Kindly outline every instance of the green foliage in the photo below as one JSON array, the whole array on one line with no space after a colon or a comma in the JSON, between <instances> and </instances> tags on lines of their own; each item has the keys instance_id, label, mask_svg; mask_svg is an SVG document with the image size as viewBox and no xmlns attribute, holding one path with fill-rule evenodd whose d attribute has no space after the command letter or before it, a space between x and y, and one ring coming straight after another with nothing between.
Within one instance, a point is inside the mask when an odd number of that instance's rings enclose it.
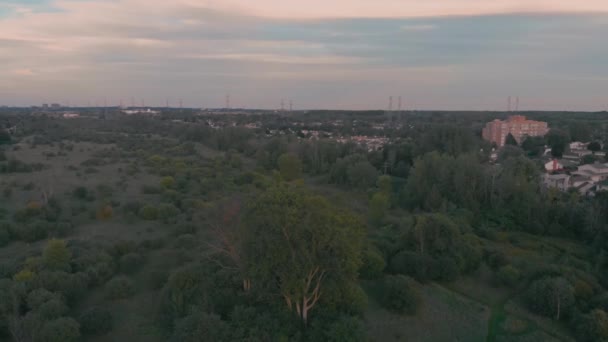
<instances>
[{"instance_id":1,"label":"green foliage","mask_svg":"<svg viewBox=\"0 0 608 342\"><path fill-rule=\"evenodd\" d=\"M190 265L180 268L171 274L162 290L161 306L159 319L163 326L170 327L178 320L198 311L213 312L223 315L227 315L239 300L238 290L242 288L242 280L234 277L234 272L228 272L214 263L206 263L199 265Z\"/></svg>"},{"instance_id":2,"label":"green foliage","mask_svg":"<svg viewBox=\"0 0 608 342\"><path fill-rule=\"evenodd\" d=\"M506 137L505 140L505 145L517 146L519 145L514 137L510 132Z\"/></svg>"},{"instance_id":3,"label":"green foliage","mask_svg":"<svg viewBox=\"0 0 608 342\"><path fill-rule=\"evenodd\" d=\"M84 273L69 273L61 271L47 271L45 270L36 275L35 281L37 285L53 292L58 292L66 299L68 303L72 303L83 296L87 289L88 281L89 281L88 276Z\"/></svg>"},{"instance_id":4,"label":"green foliage","mask_svg":"<svg viewBox=\"0 0 608 342\"><path fill-rule=\"evenodd\" d=\"M82 186L80 186L73 190L73 196L78 199L84 200L87 199L89 193L86 187Z\"/></svg>"},{"instance_id":5,"label":"green foliage","mask_svg":"<svg viewBox=\"0 0 608 342\"><path fill-rule=\"evenodd\" d=\"M46 222L42 221L35 221L28 223L20 224L15 227L15 232L14 232L18 239L27 242L35 242L46 238L50 229L50 225Z\"/></svg>"},{"instance_id":6,"label":"green foliage","mask_svg":"<svg viewBox=\"0 0 608 342\"><path fill-rule=\"evenodd\" d=\"M596 152L600 151L602 148L602 147L601 143L597 141L592 141L594 142L590 142L587 147L588 149L589 150L595 153Z\"/></svg>"},{"instance_id":7,"label":"green foliage","mask_svg":"<svg viewBox=\"0 0 608 342\"><path fill-rule=\"evenodd\" d=\"M163 177L160 182L160 186L165 189L170 189L174 188L175 184L176 183L174 178L170 176L165 176L167 177Z\"/></svg>"},{"instance_id":8,"label":"green foliage","mask_svg":"<svg viewBox=\"0 0 608 342\"><path fill-rule=\"evenodd\" d=\"M392 273L405 274L409 275L421 282L426 282L433 279L439 279L440 277L439 269L437 266L437 261L433 257L415 252L403 250L399 252L391 257L389 265L389 269Z\"/></svg>"},{"instance_id":9,"label":"green foliage","mask_svg":"<svg viewBox=\"0 0 608 342\"><path fill-rule=\"evenodd\" d=\"M472 152L478 148L476 139L472 131L466 127L462 127L452 124L432 124L420 139L420 143L417 144L418 152L419 155L434 151L452 156L456 156Z\"/></svg>"},{"instance_id":10,"label":"green foliage","mask_svg":"<svg viewBox=\"0 0 608 342\"><path fill-rule=\"evenodd\" d=\"M400 247L401 251L392 256L390 260L390 270L395 273L408 274L423 282L430 280L453 280L460 274L471 272L477 269L481 261L481 250L477 238L470 234L463 235L458 226L448 216L441 214L423 214L416 216L416 222L414 226L406 230Z\"/></svg>"},{"instance_id":11,"label":"green foliage","mask_svg":"<svg viewBox=\"0 0 608 342\"><path fill-rule=\"evenodd\" d=\"M375 185L378 176L378 172L373 165L369 162L365 156L358 154L354 154L337 160L331 169L330 174L330 182L342 185L349 185L361 189L367 189Z\"/></svg>"},{"instance_id":12,"label":"green foliage","mask_svg":"<svg viewBox=\"0 0 608 342\"><path fill-rule=\"evenodd\" d=\"M582 165L589 164L593 164L598 161L598 158L594 155L586 155L582 157L580 163Z\"/></svg>"},{"instance_id":13,"label":"green foliage","mask_svg":"<svg viewBox=\"0 0 608 342\"><path fill-rule=\"evenodd\" d=\"M604 310L596 309L582 317L578 323L577 327L577 337L583 342L603 342L608 341L608 314Z\"/></svg>"},{"instance_id":14,"label":"green foliage","mask_svg":"<svg viewBox=\"0 0 608 342\"><path fill-rule=\"evenodd\" d=\"M363 225L351 214L333 207L323 198L311 194L300 188L275 185L253 201L243 221L247 225L244 237L244 258L247 262L247 270L253 279L254 284L276 290L276 295L284 298L288 307L296 312L302 320L306 322L309 310L314 306L315 298L327 284L354 281L361 263L361 255L363 239ZM307 303L306 308L298 311L294 303Z\"/></svg>"},{"instance_id":15,"label":"green foliage","mask_svg":"<svg viewBox=\"0 0 608 342\"><path fill-rule=\"evenodd\" d=\"M387 213L390 208L390 202L389 195L383 192L379 192L374 194L371 199L369 203L369 215L371 222L377 225L381 224L384 220Z\"/></svg>"},{"instance_id":16,"label":"green foliage","mask_svg":"<svg viewBox=\"0 0 608 342\"><path fill-rule=\"evenodd\" d=\"M378 172L373 165L366 161L362 161L357 163L356 163L347 168L347 174L350 184L361 189L366 189L372 187L375 183L378 176Z\"/></svg>"},{"instance_id":17,"label":"green foliage","mask_svg":"<svg viewBox=\"0 0 608 342\"><path fill-rule=\"evenodd\" d=\"M10 134L6 131L2 129L1 131L0 129L0 145L7 145L11 143L11 138Z\"/></svg>"},{"instance_id":18,"label":"green foliage","mask_svg":"<svg viewBox=\"0 0 608 342\"><path fill-rule=\"evenodd\" d=\"M507 265L501 267L496 274L497 281L502 285L509 287L512 287L516 285L520 278L520 273L518 269L511 265Z\"/></svg>"},{"instance_id":19,"label":"green foliage","mask_svg":"<svg viewBox=\"0 0 608 342\"><path fill-rule=\"evenodd\" d=\"M13 276L13 279L15 282L24 283L32 281L35 277L36 275L32 271L25 269L20 271Z\"/></svg>"},{"instance_id":20,"label":"green foliage","mask_svg":"<svg viewBox=\"0 0 608 342\"><path fill-rule=\"evenodd\" d=\"M71 253L69 249L68 249L65 241L56 239L51 239L47 244L43 252L43 257L44 263L47 268L51 270L61 270L68 271L72 268L70 267Z\"/></svg>"},{"instance_id":21,"label":"green foliage","mask_svg":"<svg viewBox=\"0 0 608 342\"><path fill-rule=\"evenodd\" d=\"M62 298L59 294L51 292L44 288L40 288L34 290L28 294L26 299L27 307L31 310L36 310L42 306L43 304L52 300L59 300Z\"/></svg>"},{"instance_id":22,"label":"green foliage","mask_svg":"<svg viewBox=\"0 0 608 342\"><path fill-rule=\"evenodd\" d=\"M448 202L460 207L466 208L474 212L478 212L481 204L487 202L487 192L483 191L483 186L486 182L484 171L475 155L462 155L456 158L436 153L430 153L416 160L405 187L406 203L410 208L422 208L429 211L436 211L445 207Z\"/></svg>"},{"instance_id":23,"label":"green foliage","mask_svg":"<svg viewBox=\"0 0 608 342\"><path fill-rule=\"evenodd\" d=\"M545 141L544 137L526 137L521 146L522 149L526 152L529 157L537 157L541 156L544 152L545 145Z\"/></svg>"},{"instance_id":24,"label":"green foliage","mask_svg":"<svg viewBox=\"0 0 608 342\"><path fill-rule=\"evenodd\" d=\"M382 285L382 292L380 298L379 298L382 305L389 310L399 313L415 314L420 304L421 300L420 294L418 292L415 281L408 277L401 275L389 275L384 278Z\"/></svg>"},{"instance_id":25,"label":"green foliage","mask_svg":"<svg viewBox=\"0 0 608 342\"><path fill-rule=\"evenodd\" d=\"M160 194L161 192L161 188L156 186L147 185L143 185L145 186L142 186L142 193L147 195Z\"/></svg>"},{"instance_id":26,"label":"green foliage","mask_svg":"<svg viewBox=\"0 0 608 342\"><path fill-rule=\"evenodd\" d=\"M92 307L83 312L79 318L80 325L82 333L86 335L103 335L111 331L113 327L113 318L111 313L109 310L97 307Z\"/></svg>"},{"instance_id":27,"label":"green foliage","mask_svg":"<svg viewBox=\"0 0 608 342\"><path fill-rule=\"evenodd\" d=\"M120 271L126 274L131 274L135 272L142 267L144 260L142 256L138 253L129 253L120 257L119 263Z\"/></svg>"},{"instance_id":28,"label":"green foliage","mask_svg":"<svg viewBox=\"0 0 608 342\"><path fill-rule=\"evenodd\" d=\"M157 209L157 213L156 217L160 220L167 223L179 215L180 211L176 206L172 204L163 203L159 205Z\"/></svg>"},{"instance_id":29,"label":"green foliage","mask_svg":"<svg viewBox=\"0 0 608 342\"><path fill-rule=\"evenodd\" d=\"M46 342L77 342L80 337L80 327L77 321L71 318L62 317L48 322L44 324L40 333L40 340Z\"/></svg>"},{"instance_id":30,"label":"green foliage","mask_svg":"<svg viewBox=\"0 0 608 342\"><path fill-rule=\"evenodd\" d=\"M319 302L319 312L322 314L331 314L332 318L339 314L346 314L358 316L362 316L365 314L369 301L366 293L356 281L352 281L347 283L331 283L326 285L322 296ZM322 319L324 317L320 316L318 318Z\"/></svg>"},{"instance_id":31,"label":"green foliage","mask_svg":"<svg viewBox=\"0 0 608 342\"><path fill-rule=\"evenodd\" d=\"M170 341L181 342L214 342L231 341L230 333L230 329L227 323L221 320L219 316L212 314L198 312L190 315L177 321L175 329Z\"/></svg>"},{"instance_id":32,"label":"green foliage","mask_svg":"<svg viewBox=\"0 0 608 342\"><path fill-rule=\"evenodd\" d=\"M497 271L503 267L509 265L509 260L506 254L499 250L486 250L484 254L485 259L487 264L495 271Z\"/></svg>"},{"instance_id":33,"label":"green foliage","mask_svg":"<svg viewBox=\"0 0 608 342\"><path fill-rule=\"evenodd\" d=\"M0 248L5 246L9 243L11 239L11 235L10 233L8 224L6 224L0 223Z\"/></svg>"},{"instance_id":34,"label":"green foliage","mask_svg":"<svg viewBox=\"0 0 608 342\"><path fill-rule=\"evenodd\" d=\"M363 262L362 266L360 270L360 274L361 278L366 279L377 279L381 277L386 266L386 262L383 255L381 253L376 247L370 246L365 248L363 252Z\"/></svg>"},{"instance_id":35,"label":"green foliage","mask_svg":"<svg viewBox=\"0 0 608 342\"><path fill-rule=\"evenodd\" d=\"M159 213L157 208L151 205L145 205L139 210L138 215L141 218L145 220L151 220L149 221L156 220L158 217Z\"/></svg>"},{"instance_id":36,"label":"green foliage","mask_svg":"<svg viewBox=\"0 0 608 342\"><path fill-rule=\"evenodd\" d=\"M132 281L128 277L124 276L117 276L112 279L106 283L105 288L105 294L107 298L114 300L119 299L123 299L127 298L131 296L135 293L134 287Z\"/></svg>"},{"instance_id":37,"label":"green foliage","mask_svg":"<svg viewBox=\"0 0 608 342\"><path fill-rule=\"evenodd\" d=\"M293 319L292 312L278 310L275 307L237 306L230 314L232 337L235 341L251 340L262 341L282 341L301 340L300 336L301 332L301 325Z\"/></svg>"},{"instance_id":38,"label":"green foliage","mask_svg":"<svg viewBox=\"0 0 608 342\"><path fill-rule=\"evenodd\" d=\"M295 154L286 153L281 155L278 159L278 164L280 172L282 178L287 181L292 181L301 178L302 172L302 164L300 160Z\"/></svg>"},{"instance_id":39,"label":"green foliage","mask_svg":"<svg viewBox=\"0 0 608 342\"><path fill-rule=\"evenodd\" d=\"M385 194L389 196L392 192L392 179L391 177L386 175L381 175L383 176L378 177L377 186L378 187L380 192Z\"/></svg>"},{"instance_id":40,"label":"green foliage","mask_svg":"<svg viewBox=\"0 0 608 342\"><path fill-rule=\"evenodd\" d=\"M36 312L42 319L48 320L57 319L67 314L69 309L65 303L60 299L52 299L40 305Z\"/></svg>"},{"instance_id":41,"label":"green foliage","mask_svg":"<svg viewBox=\"0 0 608 342\"><path fill-rule=\"evenodd\" d=\"M546 136L547 144L552 148L551 153L553 157L557 158L561 158L566 150L566 146L570 141L570 137L567 132L557 129L551 129Z\"/></svg>"},{"instance_id":42,"label":"green foliage","mask_svg":"<svg viewBox=\"0 0 608 342\"><path fill-rule=\"evenodd\" d=\"M575 302L574 293L573 289L569 282L564 278L558 277L544 277L533 282L527 291L526 297L529 307L536 312L553 318L559 320L569 314Z\"/></svg>"},{"instance_id":43,"label":"green foliage","mask_svg":"<svg viewBox=\"0 0 608 342\"><path fill-rule=\"evenodd\" d=\"M350 316L346 316L340 316L328 325L320 325L317 329L322 330L314 336L318 336L320 337L313 340L332 342L363 342L368 341L365 327L362 321L358 318ZM313 324L313 329L316 328Z\"/></svg>"},{"instance_id":44,"label":"green foliage","mask_svg":"<svg viewBox=\"0 0 608 342\"><path fill-rule=\"evenodd\" d=\"M499 150L498 155L498 162L503 162L510 158L516 158L521 157L525 155L524 150L523 150L517 146L513 145L505 145Z\"/></svg>"}]
</instances>

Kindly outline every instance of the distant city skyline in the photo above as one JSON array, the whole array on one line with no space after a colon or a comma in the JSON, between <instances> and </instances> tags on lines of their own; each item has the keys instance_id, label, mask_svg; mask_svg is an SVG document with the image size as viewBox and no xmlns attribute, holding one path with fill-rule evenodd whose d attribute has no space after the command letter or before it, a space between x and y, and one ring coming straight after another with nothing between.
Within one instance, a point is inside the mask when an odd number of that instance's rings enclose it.
<instances>
[{"instance_id":1,"label":"distant city skyline","mask_svg":"<svg viewBox=\"0 0 608 342\"><path fill-rule=\"evenodd\" d=\"M404 109L471 110L508 110L508 96L519 99L519 110L572 110L599 111L608 109L608 43L608 1L524 0L376 0L297 1L293 0L10 0L0 2L0 105L24 106L57 103L81 106L105 103L130 105L132 97L139 106L143 98L148 106L164 107L167 99L177 108L181 98L184 107L207 108L225 107L226 94L230 94L231 107L276 109L293 101L293 109L388 109L390 96L396 101L401 95Z\"/></svg>"}]
</instances>

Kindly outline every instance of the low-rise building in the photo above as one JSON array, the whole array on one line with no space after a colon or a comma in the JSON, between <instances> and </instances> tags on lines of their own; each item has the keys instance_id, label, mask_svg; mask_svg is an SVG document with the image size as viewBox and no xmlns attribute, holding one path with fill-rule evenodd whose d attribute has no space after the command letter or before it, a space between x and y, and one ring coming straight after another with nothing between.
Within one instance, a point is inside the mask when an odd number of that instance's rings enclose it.
<instances>
[{"instance_id":1,"label":"low-rise building","mask_svg":"<svg viewBox=\"0 0 608 342\"><path fill-rule=\"evenodd\" d=\"M543 182L546 187L558 189L562 191L567 191L571 187L570 180L570 176L566 174L546 174L543 178Z\"/></svg>"},{"instance_id":2,"label":"low-rise building","mask_svg":"<svg viewBox=\"0 0 608 342\"><path fill-rule=\"evenodd\" d=\"M548 172L556 172L562 170L563 170L564 166L556 159L554 159L544 164L545 170Z\"/></svg>"},{"instance_id":3,"label":"low-rise building","mask_svg":"<svg viewBox=\"0 0 608 342\"><path fill-rule=\"evenodd\" d=\"M570 151L571 150L580 150L587 149L588 143L578 142L573 142L569 144Z\"/></svg>"},{"instance_id":4,"label":"low-rise building","mask_svg":"<svg viewBox=\"0 0 608 342\"><path fill-rule=\"evenodd\" d=\"M608 164L595 163L593 164L581 165L576 172L572 173L574 174L589 177L594 183L598 183L608 179Z\"/></svg>"},{"instance_id":5,"label":"low-rise building","mask_svg":"<svg viewBox=\"0 0 608 342\"><path fill-rule=\"evenodd\" d=\"M80 117L80 114L75 112L66 112L64 113L63 114L63 118L76 118Z\"/></svg>"}]
</instances>

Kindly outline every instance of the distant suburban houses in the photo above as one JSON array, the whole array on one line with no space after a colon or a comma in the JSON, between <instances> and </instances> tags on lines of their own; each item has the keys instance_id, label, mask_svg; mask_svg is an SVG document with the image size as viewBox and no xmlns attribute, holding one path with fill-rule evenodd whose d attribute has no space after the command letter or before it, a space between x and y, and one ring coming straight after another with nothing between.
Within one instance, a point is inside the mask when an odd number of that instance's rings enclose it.
<instances>
[{"instance_id":1,"label":"distant suburban houses","mask_svg":"<svg viewBox=\"0 0 608 342\"><path fill-rule=\"evenodd\" d=\"M587 146L587 144L576 142L570 145L570 150L568 154L564 154L563 159L559 160L555 159L545 163L545 169L547 172L543 177L543 182L546 187L555 188L563 191L567 191L571 189L576 189L581 195L592 196L598 191L603 191L608 190L608 163L596 163L579 165L582 157L593 154L597 157L605 156L605 152L592 152L586 153L583 148ZM572 156L578 156L576 159Z\"/></svg>"},{"instance_id":2,"label":"distant suburban houses","mask_svg":"<svg viewBox=\"0 0 608 342\"><path fill-rule=\"evenodd\" d=\"M542 180L545 187L557 189L561 191L569 191L573 189L586 196L592 196L598 191L608 191L608 163L601 163L596 161L605 158L606 153L602 151L592 151L589 143L577 141L568 144L561 158L551 157L551 148L546 148L541 158L545 171ZM549 131L548 123L544 122L529 120L524 116L515 115L503 120L495 120L487 123L482 132L483 138L500 148L506 145L508 136L511 135L520 146L527 137L536 137L545 136ZM496 160L497 154L493 153L492 159Z\"/></svg>"}]
</instances>

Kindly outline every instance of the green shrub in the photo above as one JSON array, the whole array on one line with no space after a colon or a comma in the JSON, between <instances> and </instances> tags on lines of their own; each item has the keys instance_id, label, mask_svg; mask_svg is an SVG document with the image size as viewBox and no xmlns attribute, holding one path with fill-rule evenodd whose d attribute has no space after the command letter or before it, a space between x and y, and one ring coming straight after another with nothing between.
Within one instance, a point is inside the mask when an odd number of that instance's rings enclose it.
<instances>
[{"instance_id":1,"label":"green shrub","mask_svg":"<svg viewBox=\"0 0 608 342\"><path fill-rule=\"evenodd\" d=\"M485 251L484 251L486 263L495 271L509 264L509 260L505 253L501 251L495 250L487 250Z\"/></svg>"},{"instance_id":2,"label":"green shrub","mask_svg":"<svg viewBox=\"0 0 608 342\"><path fill-rule=\"evenodd\" d=\"M604 310L596 309L578 319L576 323L577 336L580 341L585 342L608 341L608 314Z\"/></svg>"},{"instance_id":3,"label":"green shrub","mask_svg":"<svg viewBox=\"0 0 608 342\"><path fill-rule=\"evenodd\" d=\"M382 292L380 298L380 302L385 308L398 313L404 313L413 314L416 312L421 300L414 281L410 278L402 275L390 275L385 277L382 286Z\"/></svg>"},{"instance_id":4,"label":"green shrub","mask_svg":"<svg viewBox=\"0 0 608 342\"><path fill-rule=\"evenodd\" d=\"M165 189L169 189L174 187L176 182L174 178L170 176L165 176L167 177L163 177L160 182L160 186Z\"/></svg>"},{"instance_id":5,"label":"green shrub","mask_svg":"<svg viewBox=\"0 0 608 342\"><path fill-rule=\"evenodd\" d=\"M154 270L149 273L148 278L148 283L151 289L154 290L158 290L162 288L165 284L166 283L168 278L168 274L167 271L161 270Z\"/></svg>"},{"instance_id":6,"label":"green shrub","mask_svg":"<svg viewBox=\"0 0 608 342\"><path fill-rule=\"evenodd\" d=\"M86 187L80 186L73 190L73 194L72 192L74 198L83 200L87 199L89 193Z\"/></svg>"},{"instance_id":7,"label":"green shrub","mask_svg":"<svg viewBox=\"0 0 608 342\"><path fill-rule=\"evenodd\" d=\"M140 254L136 253L131 253L124 255L120 258L119 263L120 268L121 272L127 274L131 274L140 269L143 263L143 258Z\"/></svg>"},{"instance_id":8,"label":"green shrub","mask_svg":"<svg viewBox=\"0 0 608 342\"><path fill-rule=\"evenodd\" d=\"M70 265L71 255L71 251L67 247L66 241L55 239L51 239L47 244L43 252L43 257L44 263L47 269L58 270L70 271L71 269Z\"/></svg>"},{"instance_id":9,"label":"green shrub","mask_svg":"<svg viewBox=\"0 0 608 342\"><path fill-rule=\"evenodd\" d=\"M178 248L187 249L189 249L197 246L198 243L195 236L190 234L185 234L177 237L174 241L174 246Z\"/></svg>"},{"instance_id":10,"label":"green shrub","mask_svg":"<svg viewBox=\"0 0 608 342\"><path fill-rule=\"evenodd\" d=\"M62 299L51 299L43 304L37 309L37 313L39 314L41 318L48 320L56 319L62 317L68 313L69 309Z\"/></svg>"},{"instance_id":11,"label":"green shrub","mask_svg":"<svg viewBox=\"0 0 608 342\"><path fill-rule=\"evenodd\" d=\"M142 193L145 194L160 194L161 192L161 188L156 186L155 186L146 185L142 186Z\"/></svg>"},{"instance_id":12,"label":"green shrub","mask_svg":"<svg viewBox=\"0 0 608 342\"><path fill-rule=\"evenodd\" d=\"M370 246L364 250L363 255L363 264L360 270L360 274L361 278L366 279L376 279L381 277L386 266L386 263L383 255L374 247Z\"/></svg>"},{"instance_id":13,"label":"green shrub","mask_svg":"<svg viewBox=\"0 0 608 342\"><path fill-rule=\"evenodd\" d=\"M4 247L5 246L10 242L11 238L10 232L8 228L8 224L0 223L0 247Z\"/></svg>"},{"instance_id":14,"label":"green shrub","mask_svg":"<svg viewBox=\"0 0 608 342\"><path fill-rule=\"evenodd\" d=\"M138 215L141 218L145 220L156 220L158 217L158 210L156 207L149 205L145 205L139 210Z\"/></svg>"},{"instance_id":15,"label":"green shrub","mask_svg":"<svg viewBox=\"0 0 608 342\"><path fill-rule=\"evenodd\" d=\"M366 331L363 323L358 318L350 316L341 316L333 322L325 329L324 338L323 340L329 342L355 342L359 341L362 342L369 341L366 337Z\"/></svg>"},{"instance_id":16,"label":"green shrub","mask_svg":"<svg viewBox=\"0 0 608 342\"><path fill-rule=\"evenodd\" d=\"M79 319L80 324L82 333L88 335L103 335L107 333L112 330L113 326L113 319L112 315L110 311L106 309L94 307L83 312Z\"/></svg>"},{"instance_id":17,"label":"green shrub","mask_svg":"<svg viewBox=\"0 0 608 342\"><path fill-rule=\"evenodd\" d=\"M222 320L219 316L213 314L201 313L195 313L177 321L171 341L189 341L214 342L231 341L230 337L231 331L227 323Z\"/></svg>"},{"instance_id":18,"label":"green shrub","mask_svg":"<svg viewBox=\"0 0 608 342\"><path fill-rule=\"evenodd\" d=\"M122 209L124 213L131 213L137 215L142 207L142 204L136 201L132 201L123 205Z\"/></svg>"},{"instance_id":19,"label":"green shrub","mask_svg":"<svg viewBox=\"0 0 608 342\"><path fill-rule=\"evenodd\" d=\"M62 317L45 323L42 328L40 332L40 340L46 342L77 342L80 338L80 327L77 321L71 318Z\"/></svg>"},{"instance_id":20,"label":"green shrub","mask_svg":"<svg viewBox=\"0 0 608 342\"><path fill-rule=\"evenodd\" d=\"M35 278L37 286L44 288L50 291L60 293L69 303L73 303L76 300L80 299L86 292L89 281L89 277L84 273L80 272L71 274L63 271L46 271L46 270L37 274L36 278Z\"/></svg>"},{"instance_id":21,"label":"green shrub","mask_svg":"<svg viewBox=\"0 0 608 342\"><path fill-rule=\"evenodd\" d=\"M61 296L56 293L51 292L44 288L40 288L32 291L28 294L26 299L27 307L31 310L35 310L45 303L51 300L56 299L61 299Z\"/></svg>"},{"instance_id":22,"label":"green shrub","mask_svg":"<svg viewBox=\"0 0 608 342\"><path fill-rule=\"evenodd\" d=\"M430 280L440 279L439 268L436 261L430 256L414 252L407 251L403 251L390 258L389 268L391 272L400 274L409 275L421 282L426 282Z\"/></svg>"},{"instance_id":23,"label":"green shrub","mask_svg":"<svg viewBox=\"0 0 608 342\"><path fill-rule=\"evenodd\" d=\"M496 274L496 278L499 284L504 286L511 287L517 284L520 278L520 273L518 269L511 265L507 265L500 268Z\"/></svg>"},{"instance_id":24,"label":"green shrub","mask_svg":"<svg viewBox=\"0 0 608 342\"><path fill-rule=\"evenodd\" d=\"M568 281L562 277L544 277L533 282L528 289L525 295L529 308L536 313L542 314L557 320L561 319L569 314L575 302L574 290Z\"/></svg>"},{"instance_id":25,"label":"green shrub","mask_svg":"<svg viewBox=\"0 0 608 342\"><path fill-rule=\"evenodd\" d=\"M132 281L128 278L124 276L117 276L106 283L105 288L106 297L113 300L118 299L124 299L129 297L134 294L134 287Z\"/></svg>"},{"instance_id":26,"label":"green shrub","mask_svg":"<svg viewBox=\"0 0 608 342\"><path fill-rule=\"evenodd\" d=\"M166 222L176 217L180 213L179 209L172 204L168 204L164 203L159 205L157 209L158 213L157 215L158 219L159 219Z\"/></svg>"},{"instance_id":27,"label":"green shrub","mask_svg":"<svg viewBox=\"0 0 608 342\"><path fill-rule=\"evenodd\" d=\"M41 240L46 238L50 229L49 223L42 221L35 221L35 222L20 224L15 229L15 234L17 235L18 239L27 242L33 242Z\"/></svg>"}]
</instances>

